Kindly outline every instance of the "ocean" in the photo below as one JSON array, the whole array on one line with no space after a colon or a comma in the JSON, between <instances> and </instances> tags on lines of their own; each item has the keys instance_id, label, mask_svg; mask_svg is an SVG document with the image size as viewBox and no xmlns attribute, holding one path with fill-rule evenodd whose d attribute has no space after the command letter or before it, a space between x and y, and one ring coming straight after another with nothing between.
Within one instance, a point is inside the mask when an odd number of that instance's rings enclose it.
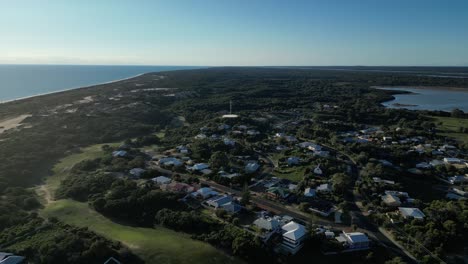
<instances>
[{"instance_id":1,"label":"ocean","mask_svg":"<svg viewBox=\"0 0 468 264\"><path fill-rule=\"evenodd\" d=\"M119 80L150 72L201 68L203 67L181 66L108 66L74 65L0 65L0 102L2 102L43 94L87 86Z\"/></svg>"}]
</instances>

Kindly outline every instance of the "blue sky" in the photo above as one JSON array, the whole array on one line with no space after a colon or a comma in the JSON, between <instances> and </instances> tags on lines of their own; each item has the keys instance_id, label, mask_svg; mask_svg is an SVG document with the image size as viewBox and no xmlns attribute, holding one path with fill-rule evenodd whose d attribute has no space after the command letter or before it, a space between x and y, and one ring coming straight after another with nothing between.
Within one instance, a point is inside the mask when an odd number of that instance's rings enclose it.
<instances>
[{"instance_id":1,"label":"blue sky","mask_svg":"<svg viewBox=\"0 0 468 264\"><path fill-rule=\"evenodd\" d=\"M265 1L261 0L169 0L165 1L149 0L92 0L36 0L0 0L0 63L55 64L128 64L163 65L204 65L208 66L227 65L427 65L468 66L468 1L462 0L300 0Z\"/></svg>"}]
</instances>

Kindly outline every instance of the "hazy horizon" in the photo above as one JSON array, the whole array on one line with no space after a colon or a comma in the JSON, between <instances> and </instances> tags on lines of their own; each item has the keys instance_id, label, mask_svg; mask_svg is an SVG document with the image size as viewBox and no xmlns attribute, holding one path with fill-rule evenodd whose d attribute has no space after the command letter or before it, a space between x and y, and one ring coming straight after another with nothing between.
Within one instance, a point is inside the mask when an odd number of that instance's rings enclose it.
<instances>
[{"instance_id":1,"label":"hazy horizon","mask_svg":"<svg viewBox=\"0 0 468 264\"><path fill-rule=\"evenodd\" d=\"M325 1L321 0L311 1L301 0L288 3L281 1L220 1L210 0L197 2L193 1L113 1L105 0L97 2L85 0L77 2L26 0L0 3L1 64L92 65L116 65L171 66L180 65L205 66L440 66L468 67L468 15L468 2L460 0L444 1L435 0L391 1L375 1L367 0L356 2L340 0Z\"/></svg>"}]
</instances>

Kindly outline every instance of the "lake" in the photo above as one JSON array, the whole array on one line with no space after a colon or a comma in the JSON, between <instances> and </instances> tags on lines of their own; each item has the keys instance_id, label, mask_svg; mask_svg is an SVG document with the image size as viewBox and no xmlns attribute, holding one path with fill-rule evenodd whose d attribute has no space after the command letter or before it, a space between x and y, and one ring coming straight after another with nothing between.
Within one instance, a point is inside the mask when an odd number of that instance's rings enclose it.
<instances>
[{"instance_id":1,"label":"lake","mask_svg":"<svg viewBox=\"0 0 468 264\"><path fill-rule=\"evenodd\" d=\"M468 89L464 90L446 89L413 88L405 87L382 87L378 89L407 91L412 93L408 94L397 94L393 95L396 99L382 103L384 106L390 108L402 108L412 110L430 110L451 111L456 108L458 108L468 113Z\"/></svg>"},{"instance_id":2,"label":"lake","mask_svg":"<svg viewBox=\"0 0 468 264\"><path fill-rule=\"evenodd\" d=\"M143 73L176 70L201 68L202 67L179 66L111 66L55 65L0 65L0 102L53 92L98 84L132 77Z\"/></svg>"}]
</instances>

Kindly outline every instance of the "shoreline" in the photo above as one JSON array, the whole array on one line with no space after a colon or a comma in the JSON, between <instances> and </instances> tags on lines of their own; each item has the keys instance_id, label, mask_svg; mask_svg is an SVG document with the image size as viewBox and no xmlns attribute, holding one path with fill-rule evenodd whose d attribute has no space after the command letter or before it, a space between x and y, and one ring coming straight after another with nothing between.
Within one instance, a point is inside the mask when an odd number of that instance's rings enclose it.
<instances>
[{"instance_id":1,"label":"shoreline","mask_svg":"<svg viewBox=\"0 0 468 264\"><path fill-rule=\"evenodd\" d=\"M38 94L19 98L2 101L0 101L0 105L9 103L16 102L43 96L51 95L64 92L81 89L89 88L94 86L110 84L122 81L128 80L139 77L145 74L150 73L148 72L144 73L142 73L132 76L125 78L110 81L106 82L100 83L84 86L69 88L64 89L55 91Z\"/></svg>"},{"instance_id":2,"label":"shoreline","mask_svg":"<svg viewBox=\"0 0 468 264\"><path fill-rule=\"evenodd\" d=\"M405 89L410 89L429 90L448 91L452 91L467 92L468 94L468 88L456 87L433 86L432 86L372 86L369 88L379 89L383 90L396 91L400 90L401 91L405 91L404 88ZM407 92L412 93L411 91L406 91Z\"/></svg>"}]
</instances>

